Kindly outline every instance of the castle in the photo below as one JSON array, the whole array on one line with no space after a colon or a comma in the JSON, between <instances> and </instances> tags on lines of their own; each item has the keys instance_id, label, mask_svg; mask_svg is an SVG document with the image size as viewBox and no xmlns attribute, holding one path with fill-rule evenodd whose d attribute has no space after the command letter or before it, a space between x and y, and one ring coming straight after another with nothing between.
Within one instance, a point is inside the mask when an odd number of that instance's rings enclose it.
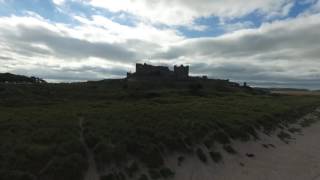
<instances>
[{"instance_id":1,"label":"castle","mask_svg":"<svg viewBox=\"0 0 320 180\"><path fill-rule=\"evenodd\" d=\"M136 66L136 72L134 73L127 73L127 78L137 78L141 79L142 78L144 79L153 78L170 79L185 80L189 78L189 66L182 66L184 65L178 66L174 66L174 70L172 72L168 67L164 66L156 66L145 64L147 63L141 64L137 63Z\"/></svg>"}]
</instances>

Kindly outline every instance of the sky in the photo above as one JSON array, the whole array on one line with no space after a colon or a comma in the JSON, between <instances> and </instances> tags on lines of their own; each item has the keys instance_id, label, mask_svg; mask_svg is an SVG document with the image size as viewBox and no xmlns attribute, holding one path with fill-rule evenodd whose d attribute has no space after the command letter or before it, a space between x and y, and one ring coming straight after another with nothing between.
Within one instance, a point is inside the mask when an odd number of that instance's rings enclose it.
<instances>
[{"instance_id":1,"label":"sky","mask_svg":"<svg viewBox=\"0 0 320 180\"><path fill-rule=\"evenodd\" d=\"M36 76L51 82L69 82L104 79L109 78L124 78L126 73L135 71L135 63L146 63L171 66L183 64L190 65L191 75L207 75L211 78L228 79L238 82L247 82L251 85L265 87L283 87L320 89L320 0L165 0L0 0L0 72L8 72L30 76Z\"/></svg>"}]
</instances>

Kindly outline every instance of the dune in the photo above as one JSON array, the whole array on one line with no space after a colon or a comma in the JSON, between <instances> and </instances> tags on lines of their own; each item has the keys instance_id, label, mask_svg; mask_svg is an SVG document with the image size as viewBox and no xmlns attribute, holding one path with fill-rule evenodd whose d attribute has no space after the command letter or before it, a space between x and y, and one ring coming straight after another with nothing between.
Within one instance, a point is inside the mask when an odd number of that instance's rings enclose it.
<instances>
[{"instance_id":1,"label":"dune","mask_svg":"<svg viewBox=\"0 0 320 180\"><path fill-rule=\"evenodd\" d=\"M167 158L167 166L173 169L176 173L174 179L177 180L320 180L320 123L318 122L309 127L303 128L301 133L294 134L289 142L284 142L277 137L277 132L273 135L269 136L262 134L260 136L260 140L248 142L233 142L232 146L237 150L237 154L233 155L227 153L222 150L222 147L216 147L223 156L223 160L218 163L213 162L208 156L208 162L206 163L201 162L197 156L187 156L182 164L179 167L177 161L178 154ZM319 116L313 113L306 116L303 118L314 118L319 119ZM320 109L319 109L314 113L319 113Z\"/></svg>"}]
</instances>

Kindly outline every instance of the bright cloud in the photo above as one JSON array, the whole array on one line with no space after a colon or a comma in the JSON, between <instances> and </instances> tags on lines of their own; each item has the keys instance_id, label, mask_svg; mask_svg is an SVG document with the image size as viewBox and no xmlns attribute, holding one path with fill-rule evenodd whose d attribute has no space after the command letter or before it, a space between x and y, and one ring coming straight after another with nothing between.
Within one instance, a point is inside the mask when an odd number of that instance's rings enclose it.
<instances>
[{"instance_id":1,"label":"bright cloud","mask_svg":"<svg viewBox=\"0 0 320 180\"><path fill-rule=\"evenodd\" d=\"M113 12L117 12L121 11L128 12L155 23L161 23L171 25L192 25L194 20L200 17L217 16L221 18L234 18L243 16L256 11L262 14L273 15L278 14L285 15L288 13L289 9L292 4L290 0L249 0L245 1L233 0L196 0L198 1L190 0L163 0L159 1L151 0L120 0L116 1L112 0L88 0L91 5L105 8Z\"/></svg>"},{"instance_id":2,"label":"bright cloud","mask_svg":"<svg viewBox=\"0 0 320 180\"><path fill-rule=\"evenodd\" d=\"M53 0L53 3L57 5L61 5L66 2L65 1L65 0Z\"/></svg>"}]
</instances>

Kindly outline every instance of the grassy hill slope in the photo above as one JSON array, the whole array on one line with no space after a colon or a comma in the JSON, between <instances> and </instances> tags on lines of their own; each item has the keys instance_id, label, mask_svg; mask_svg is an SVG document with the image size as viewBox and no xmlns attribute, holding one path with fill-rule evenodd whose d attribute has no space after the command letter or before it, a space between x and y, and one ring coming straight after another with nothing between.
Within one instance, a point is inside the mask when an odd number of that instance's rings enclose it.
<instances>
[{"instance_id":1,"label":"grassy hill slope","mask_svg":"<svg viewBox=\"0 0 320 180\"><path fill-rule=\"evenodd\" d=\"M85 140L94 154L98 168L102 179L122 179L132 177L140 178L139 169L144 168L148 169L148 176L154 179L175 175L164 164L164 157L174 152L181 153L196 153L201 160L211 155L202 153L197 147L204 146L211 149L215 143L224 144L227 150L232 150L231 140L241 140L245 141L258 138L256 131L270 133L277 128L282 128L285 132L289 124L293 123L301 116L311 111L320 104L320 97L308 96L295 96L260 94L251 89L225 86L200 86L192 84L176 87L166 86L153 88L126 82L122 80L70 84L37 84L33 85L5 84L0 85L0 176L5 180L27 179L56 180L78 180L82 178L88 166L86 153L80 138L79 118L83 118ZM104 170L114 168L111 173ZM183 157L177 161L183 161ZM145 174L140 177L145 178Z\"/></svg>"}]
</instances>

